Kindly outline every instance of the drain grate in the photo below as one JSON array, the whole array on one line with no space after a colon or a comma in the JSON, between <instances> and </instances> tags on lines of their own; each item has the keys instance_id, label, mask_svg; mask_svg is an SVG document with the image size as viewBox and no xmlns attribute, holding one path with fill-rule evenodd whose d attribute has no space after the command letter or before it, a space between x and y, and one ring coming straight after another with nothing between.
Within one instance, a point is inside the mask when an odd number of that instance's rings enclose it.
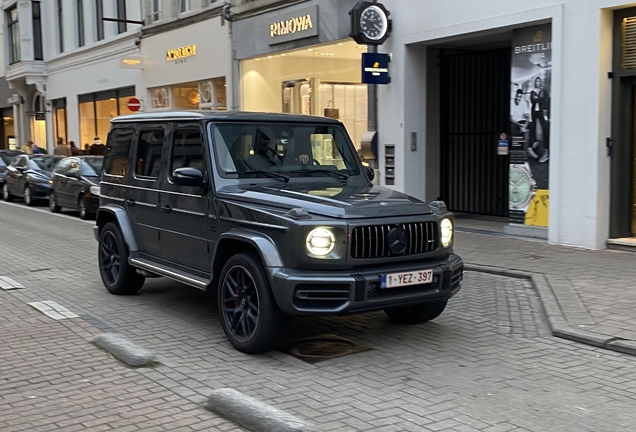
<instances>
[{"instance_id":1,"label":"drain grate","mask_svg":"<svg viewBox=\"0 0 636 432\"><path fill-rule=\"evenodd\" d=\"M351 341L332 334L326 334L296 341L284 346L281 351L309 363L316 363L321 361L335 358L370 350L371 348Z\"/></svg>"}]
</instances>

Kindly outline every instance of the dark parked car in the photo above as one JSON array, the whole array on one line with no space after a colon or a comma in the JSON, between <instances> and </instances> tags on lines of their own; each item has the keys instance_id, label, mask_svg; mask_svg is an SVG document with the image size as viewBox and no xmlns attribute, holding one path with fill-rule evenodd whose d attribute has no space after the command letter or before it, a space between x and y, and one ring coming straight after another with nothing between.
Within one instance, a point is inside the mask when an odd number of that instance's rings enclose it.
<instances>
[{"instance_id":1,"label":"dark parked car","mask_svg":"<svg viewBox=\"0 0 636 432\"><path fill-rule=\"evenodd\" d=\"M99 206L99 194L103 157L97 156L75 156L62 159L57 165L51 176L52 188L49 198L49 207L52 212L59 212L62 207L78 210L81 218L86 219L93 217L96 213Z\"/></svg>"},{"instance_id":2,"label":"dark parked car","mask_svg":"<svg viewBox=\"0 0 636 432\"><path fill-rule=\"evenodd\" d=\"M12 160L17 156L24 154L22 151L14 150L0 150L0 190L3 186L8 165L10 165Z\"/></svg>"},{"instance_id":3,"label":"dark parked car","mask_svg":"<svg viewBox=\"0 0 636 432\"><path fill-rule=\"evenodd\" d=\"M453 251L453 216L440 201L427 204L415 198L371 183L373 171L364 167L342 123L334 119L305 116L247 113L166 112L130 115L113 119L105 153L100 203L94 232L98 243L98 266L103 283L112 294L133 294L141 288L146 277L161 275L204 290L216 290L220 321L228 339L235 348L248 353L263 352L275 346L289 327L289 317L295 315L331 315L380 310L397 322L412 324L430 321L441 314L450 298L460 290L464 263Z\"/></svg>"},{"instance_id":4,"label":"dark parked car","mask_svg":"<svg viewBox=\"0 0 636 432\"><path fill-rule=\"evenodd\" d=\"M60 156L40 155L28 155L24 154L14 158L8 167L3 188L3 196L5 200L10 201L16 197L23 197L26 204L30 206L39 200L48 200L50 191L50 176L57 163L64 157Z\"/></svg>"}]
</instances>

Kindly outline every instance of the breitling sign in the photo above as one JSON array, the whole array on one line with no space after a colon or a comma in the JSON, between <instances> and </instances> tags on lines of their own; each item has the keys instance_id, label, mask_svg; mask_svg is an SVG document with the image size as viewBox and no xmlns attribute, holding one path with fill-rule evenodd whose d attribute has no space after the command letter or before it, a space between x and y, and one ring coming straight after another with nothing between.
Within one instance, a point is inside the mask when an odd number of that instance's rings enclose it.
<instances>
[{"instance_id":1,"label":"breitling sign","mask_svg":"<svg viewBox=\"0 0 636 432\"><path fill-rule=\"evenodd\" d=\"M196 55L196 45L190 45L182 47L168 50L166 53L166 61L170 61L182 59Z\"/></svg>"},{"instance_id":2,"label":"breitling sign","mask_svg":"<svg viewBox=\"0 0 636 432\"><path fill-rule=\"evenodd\" d=\"M318 6L316 5L278 16L275 22L271 22L268 26L269 42L270 45L318 35Z\"/></svg>"}]
</instances>

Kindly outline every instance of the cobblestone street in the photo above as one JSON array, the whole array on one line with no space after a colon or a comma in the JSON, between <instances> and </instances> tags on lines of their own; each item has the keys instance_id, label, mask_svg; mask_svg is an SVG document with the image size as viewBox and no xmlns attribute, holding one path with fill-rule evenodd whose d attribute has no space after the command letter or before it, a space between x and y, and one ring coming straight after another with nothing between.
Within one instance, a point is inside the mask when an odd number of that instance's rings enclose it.
<instances>
[{"instance_id":1,"label":"cobblestone street","mask_svg":"<svg viewBox=\"0 0 636 432\"><path fill-rule=\"evenodd\" d=\"M383 312L340 317L295 319L293 340L331 333L362 345L369 350L311 364L276 350L265 355L249 356L234 350L225 338L218 319L215 300L203 292L166 279L148 279L138 296L111 296L102 285L96 265L96 243L92 234L92 223L48 213L44 207L29 209L20 204L0 203L0 276L8 276L25 287L0 293L0 431L144 430L240 430L236 425L203 408L211 390L228 386L314 424L318 430L331 431L607 431L634 430L636 395L636 357L552 337L539 300L529 281L466 271L463 288L439 318L422 326L393 325ZM159 365L149 368L130 369L87 341L91 336L113 331L158 354ZM55 321L26 304L47 299L63 306L80 317Z\"/></svg>"}]
</instances>

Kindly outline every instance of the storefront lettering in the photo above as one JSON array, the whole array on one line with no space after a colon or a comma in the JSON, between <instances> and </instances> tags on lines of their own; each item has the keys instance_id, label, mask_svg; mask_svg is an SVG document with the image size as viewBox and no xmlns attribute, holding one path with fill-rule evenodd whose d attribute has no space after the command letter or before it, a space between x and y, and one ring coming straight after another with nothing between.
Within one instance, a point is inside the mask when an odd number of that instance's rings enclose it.
<instances>
[{"instance_id":1,"label":"storefront lettering","mask_svg":"<svg viewBox=\"0 0 636 432\"><path fill-rule=\"evenodd\" d=\"M312 22L311 15L308 14L300 17L291 18L291 19L270 24L270 37L273 38L279 36L290 34L294 34L298 32L306 31L313 28L313 24Z\"/></svg>"},{"instance_id":2,"label":"storefront lettering","mask_svg":"<svg viewBox=\"0 0 636 432\"><path fill-rule=\"evenodd\" d=\"M196 45L191 45L173 49L166 51L166 61L170 61L190 57L196 55Z\"/></svg>"},{"instance_id":3,"label":"storefront lettering","mask_svg":"<svg viewBox=\"0 0 636 432\"><path fill-rule=\"evenodd\" d=\"M539 43L526 45L516 46L514 50L515 54L530 53L540 51L549 51L552 47L551 41L546 43Z\"/></svg>"},{"instance_id":4,"label":"storefront lettering","mask_svg":"<svg viewBox=\"0 0 636 432\"><path fill-rule=\"evenodd\" d=\"M132 66L140 65L141 63L141 61L137 59L123 59L122 62L123 63L127 65Z\"/></svg>"}]
</instances>

